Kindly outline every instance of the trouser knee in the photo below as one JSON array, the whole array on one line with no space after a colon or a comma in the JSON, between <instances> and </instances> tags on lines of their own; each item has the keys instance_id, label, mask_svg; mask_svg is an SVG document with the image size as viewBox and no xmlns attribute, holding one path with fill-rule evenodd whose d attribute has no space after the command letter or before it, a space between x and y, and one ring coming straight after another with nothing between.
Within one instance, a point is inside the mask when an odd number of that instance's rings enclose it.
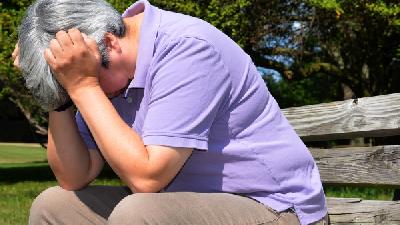
<instances>
[{"instance_id":1,"label":"trouser knee","mask_svg":"<svg viewBox=\"0 0 400 225\"><path fill-rule=\"evenodd\" d=\"M29 225L55 224L55 216L63 209L59 209L62 204L59 203L65 202L66 192L65 190L58 186L54 187L51 187L47 189L40 194L36 198L33 202L30 210L29 221Z\"/></svg>"},{"instance_id":2,"label":"trouser knee","mask_svg":"<svg viewBox=\"0 0 400 225\"><path fill-rule=\"evenodd\" d=\"M133 224L137 225L148 224L165 224L166 221L162 219L162 210L161 205L156 203L152 199L158 194L152 193L135 193L137 194L130 195L121 200L115 208L108 219L108 225L116 225Z\"/></svg>"}]
</instances>

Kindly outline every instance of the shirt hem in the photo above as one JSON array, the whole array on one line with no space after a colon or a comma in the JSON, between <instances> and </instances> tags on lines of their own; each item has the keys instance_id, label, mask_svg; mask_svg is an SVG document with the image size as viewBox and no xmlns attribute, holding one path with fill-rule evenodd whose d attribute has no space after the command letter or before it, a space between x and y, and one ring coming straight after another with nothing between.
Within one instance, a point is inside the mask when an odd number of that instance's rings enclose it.
<instances>
[{"instance_id":1,"label":"shirt hem","mask_svg":"<svg viewBox=\"0 0 400 225\"><path fill-rule=\"evenodd\" d=\"M313 213L309 213L305 214L301 209L302 208L294 204L283 203L270 198L263 197L259 197L247 196L254 199L268 207L269 207L278 212L282 212L290 208L293 208L299 220L301 225L307 225L317 221L321 219L327 214L327 210L326 206L322 207L324 208Z\"/></svg>"}]
</instances>

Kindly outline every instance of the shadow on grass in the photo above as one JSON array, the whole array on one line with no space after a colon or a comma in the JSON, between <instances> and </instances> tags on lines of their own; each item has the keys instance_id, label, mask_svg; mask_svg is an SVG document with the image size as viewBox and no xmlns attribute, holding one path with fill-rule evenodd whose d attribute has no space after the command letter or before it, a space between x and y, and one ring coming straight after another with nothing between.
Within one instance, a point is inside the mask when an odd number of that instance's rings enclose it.
<instances>
[{"instance_id":1,"label":"shadow on grass","mask_svg":"<svg viewBox=\"0 0 400 225\"><path fill-rule=\"evenodd\" d=\"M25 164L17 165L19 164L0 165L0 183L9 183L7 184L25 181L54 181L55 178L49 166L46 162L36 162L32 163ZM118 178L109 166L105 166L99 177L100 178L107 178L111 179Z\"/></svg>"}]
</instances>

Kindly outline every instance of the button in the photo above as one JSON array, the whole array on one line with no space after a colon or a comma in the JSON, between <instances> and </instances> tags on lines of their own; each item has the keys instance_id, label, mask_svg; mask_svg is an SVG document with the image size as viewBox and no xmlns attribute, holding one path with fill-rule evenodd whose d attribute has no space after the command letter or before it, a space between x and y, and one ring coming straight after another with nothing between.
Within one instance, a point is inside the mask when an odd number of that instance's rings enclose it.
<instances>
[{"instance_id":1,"label":"button","mask_svg":"<svg viewBox=\"0 0 400 225\"><path fill-rule=\"evenodd\" d=\"M132 103L133 100L132 97L128 97L127 100L128 103Z\"/></svg>"}]
</instances>

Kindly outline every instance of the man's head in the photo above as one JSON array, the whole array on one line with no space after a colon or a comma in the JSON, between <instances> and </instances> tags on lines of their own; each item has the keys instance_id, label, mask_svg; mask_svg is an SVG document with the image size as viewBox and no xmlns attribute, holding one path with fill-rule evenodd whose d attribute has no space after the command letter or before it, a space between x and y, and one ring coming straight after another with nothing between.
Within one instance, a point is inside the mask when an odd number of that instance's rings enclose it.
<instances>
[{"instance_id":1,"label":"man's head","mask_svg":"<svg viewBox=\"0 0 400 225\"><path fill-rule=\"evenodd\" d=\"M37 0L28 9L19 29L19 64L24 76L27 88L31 90L32 93L44 109L51 110L65 103L69 98L66 92L58 83L52 74L48 65L44 58L44 50L49 47L50 41L54 38L56 33L61 30L66 31L71 28L76 28L90 37L95 39L99 47L103 67L108 67L109 63L107 49L104 40L105 34L110 33L118 37L124 36L125 32L125 26L119 13L111 6L103 0Z\"/></svg>"}]
</instances>

